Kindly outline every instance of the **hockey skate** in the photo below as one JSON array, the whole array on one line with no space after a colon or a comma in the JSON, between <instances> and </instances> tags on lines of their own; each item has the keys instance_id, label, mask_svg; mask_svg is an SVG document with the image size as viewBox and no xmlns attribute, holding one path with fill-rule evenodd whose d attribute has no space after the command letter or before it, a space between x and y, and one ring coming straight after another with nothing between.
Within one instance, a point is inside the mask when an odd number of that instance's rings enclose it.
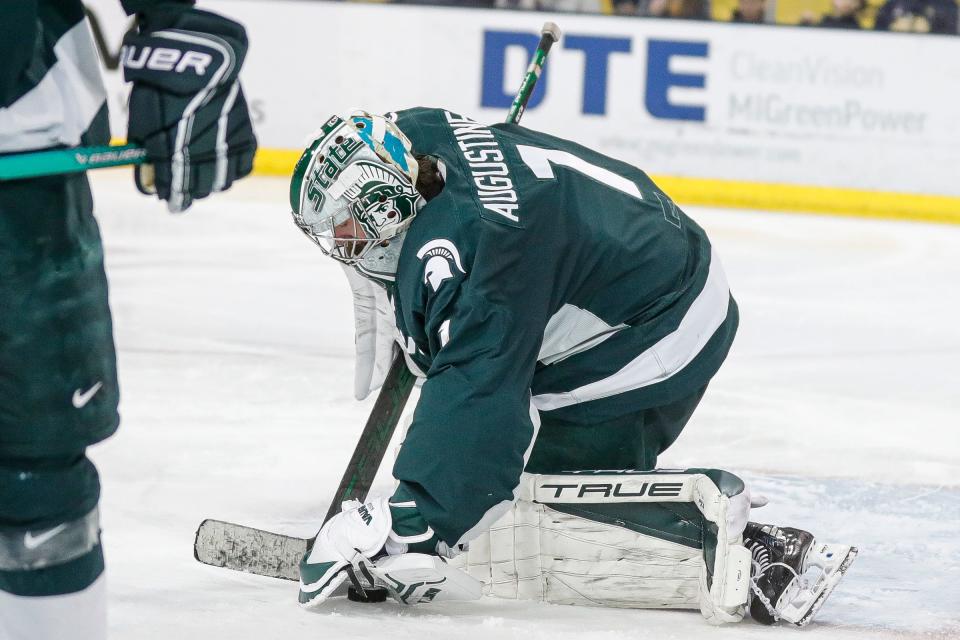
<instances>
[{"instance_id":1,"label":"hockey skate","mask_svg":"<svg viewBox=\"0 0 960 640\"><path fill-rule=\"evenodd\" d=\"M762 624L771 625L782 619L801 627L809 623L855 559L859 549L846 545L818 543L809 532L793 528L751 523L747 524L744 534L744 544L751 552L753 560L750 611L752 617Z\"/></svg>"}]
</instances>

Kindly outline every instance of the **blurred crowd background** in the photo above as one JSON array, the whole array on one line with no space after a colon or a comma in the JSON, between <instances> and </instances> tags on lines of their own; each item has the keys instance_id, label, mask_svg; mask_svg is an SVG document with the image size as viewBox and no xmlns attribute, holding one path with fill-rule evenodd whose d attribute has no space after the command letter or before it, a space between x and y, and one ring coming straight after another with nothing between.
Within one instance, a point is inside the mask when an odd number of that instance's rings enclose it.
<instances>
[{"instance_id":1,"label":"blurred crowd background","mask_svg":"<svg viewBox=\"0 0 960 640\"><path fill-rule=\"evenodd\" d=\"M826 28L857 29L919 33L958 34L958 0L373 0L407 4L417 4L603 14L679 19L793 25Z\"/></svg>"}]
</instances>

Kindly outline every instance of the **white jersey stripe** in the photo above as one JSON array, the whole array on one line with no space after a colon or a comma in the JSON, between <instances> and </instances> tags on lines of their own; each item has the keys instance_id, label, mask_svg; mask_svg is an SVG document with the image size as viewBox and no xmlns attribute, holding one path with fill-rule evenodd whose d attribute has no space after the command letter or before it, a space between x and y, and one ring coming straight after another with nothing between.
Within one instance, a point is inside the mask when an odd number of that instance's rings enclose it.
<instances>
[{"instance_id":1,"label":"white jersey stripe","mask_svg":"<svg viewBox=\"0 0 960 640\"><path fill-rule=\"evenodd\" d=\"M0 108L0 153L46 148L56 145L76 146L107 99L101 75L98 56L86 18L69 29L52 48L57 60L38 84L8 107Z\"/></svg>"},{"instance_id":2,"label":"white jersey stripe","mask_svg":"<svg viewBox=\"0 0 960 640\"><path fill-rule=\"evenodd\" d=\"M545 329L538 360L548 365L556 363L573 355L591 349L628 326L624 324L611 326L590 311L568 303L563 305L549 320Z\"/></svg>"},{"instance_id":3,"label":"white jersey stripe","mask_svg":"<svg viewBox=\"0 0 960 640\"><path fill-rule=\"evenodd\" d=\"M640 354L613 375L566 392L541 394L533 397L534 405L542 412L594 400L601 399L642 388L668 379L689 364L700 352L727 317L730 295L726 277L716 252L712 251L708 275L703 289L688 309L677 329Z\"/></svg>"}]
</instances>

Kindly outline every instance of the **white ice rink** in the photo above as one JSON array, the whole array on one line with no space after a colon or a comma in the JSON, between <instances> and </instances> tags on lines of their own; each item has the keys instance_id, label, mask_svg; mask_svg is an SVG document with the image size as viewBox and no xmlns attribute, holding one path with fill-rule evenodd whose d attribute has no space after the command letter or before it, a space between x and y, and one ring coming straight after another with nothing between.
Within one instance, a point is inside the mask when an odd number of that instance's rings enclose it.
<instances>
[{"instance_id":1,"label":"white ice rink","mask_svg":"<svg viewBox=\"0 0 960 640\"><path fill-rule=\"evenodd\" d=\"M352 320L348 289L339 268L300 234L290 219L285 180L255 177L175 218L160 204L135 192L128 171L103 171L94 178L96 208L105 242L120 368L122 427L116 436L91 450L103 481L102 514L109 580L112 638L127 640L464 639L561 640L799 638L960 638L960 227L689 208L719 249L741 311L741 327L732 352L678 443L661 459L661 467L712 466L738 472L772 500L753 519L807 528L822 539L859 545L861 555L813 625L804 630L762 627L750 621L722 628L709 627L696 612L615 610L497 601L402 608L395 604L363 605L342 601L314 614L297 608L296 585L200 565L192 557L192 537L201 518L214 517L304 536L312 534L324 513L372 403L352 400ZM382 474L375 489L390 491L389 474Z\"/></svg>"}]
</instances>

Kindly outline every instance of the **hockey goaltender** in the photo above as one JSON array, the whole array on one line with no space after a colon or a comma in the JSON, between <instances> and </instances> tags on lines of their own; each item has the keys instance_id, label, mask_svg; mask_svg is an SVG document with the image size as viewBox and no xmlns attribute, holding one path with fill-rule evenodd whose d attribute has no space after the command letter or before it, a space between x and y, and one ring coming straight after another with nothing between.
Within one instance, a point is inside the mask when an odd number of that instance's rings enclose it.
<instances>
[{"instance_id":1,"label":"hockey goaltender","mask_svg":"<svg viewBox=\"0 0 960 640\"><path fill-rule=\"evenodd\" d=\"M316 608L351 584L358 590L384 589L403 604L491 596L561 603L618 607L698 609L710 623L739 622L747 612L761 624L809 622L857 554L851 546L818 543L806 530L750 522L751 496L741 478L718 469L657 470L657 456L676 440L730 350L739 316L720 261L704 231L639 169L568 141L510 124L485 125L442 109L415 108L381 117L364 112L330 118L296 165L290 193L295 222L323 251L341 263L354 293L357 335L356 396L362 399L381 384L397 347L422 383L420 398L393 468L397 486L391 497L345 504L342 512L323 525L300 564L300 603Z\"/></svg>"}]
</instances>

